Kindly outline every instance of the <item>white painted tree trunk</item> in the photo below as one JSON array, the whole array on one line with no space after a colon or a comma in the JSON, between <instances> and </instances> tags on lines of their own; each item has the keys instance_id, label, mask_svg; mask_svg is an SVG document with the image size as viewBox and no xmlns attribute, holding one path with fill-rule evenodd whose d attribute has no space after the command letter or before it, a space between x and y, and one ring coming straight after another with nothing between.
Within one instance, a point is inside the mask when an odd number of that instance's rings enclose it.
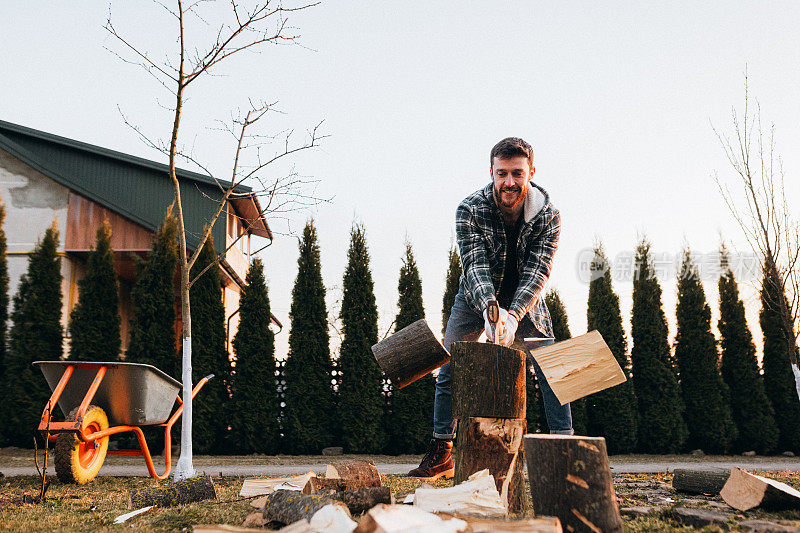
<instances>
[{"instance_id":1,"label":"white painted tree trunk","mask_svg":"<svg viewBox=\"0 0 800 533\"><path fill-rule=\"evenodd\" d=\"M183 342L182 367L182 376L183 392L182 396L183 404L183 408L181 432L181 447L180 456L174 472L175 482L190 478L195 477L196 473L193 467L192 460L192 391L193 387L192 380L191 347L191 337L184 337Z\"/></svg>"}]
</instances>

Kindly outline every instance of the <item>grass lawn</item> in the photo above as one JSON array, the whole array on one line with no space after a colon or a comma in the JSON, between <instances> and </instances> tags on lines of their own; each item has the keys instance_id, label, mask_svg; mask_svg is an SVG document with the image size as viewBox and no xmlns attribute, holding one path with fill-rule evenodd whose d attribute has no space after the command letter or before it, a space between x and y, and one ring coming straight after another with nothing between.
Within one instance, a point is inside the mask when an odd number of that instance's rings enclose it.
<instances>
[{"instance_id":1,"label":"grass lawn","mask_svg":"<svg viewBox=\"0 0 800 533\"><path fill-rule=\"evenodd\" d=\"M116 516L130 511L127 500L129 489L153 486L160 482L147 478L129 478L99 477L86 486L65 485L53 479L47 493L47 500L42 504L27 503L25 498L37 495L41 479L33 476L0 477L0 531L47 531L51 530L74 531L190 531L193 524L210 524L225 523L239 526L246 516L254 510L247 501L238 500L243 477L214 477L219 499L172 508L157 509L136 517L121 525L113 525ZM625 520L625 531L636 532L671 531L698 531L690 527L683 526L671 516L671 509L677 506L705 508L713 507L713 502L723 502L719 497L713 498L684 497L673 492L669 495L674 502L663 503L659 513L649 516ZM625 474L615 476L615 486L621 507L653 505L651 490L668 491L671 474ZM743 514L731 512L727 528L737 530L736 522L745 519L779 520L788 525L800 526L800 511L786 511L779 513L768 513L758 510ZM421 484L419 481L403 476L383 476L384 484L392 488L398 500ZM771 472L764 474L800 489L800 473ZM723 531L719 526L709 526L700 531ZM436 486L448 486L451 482L439 481Z\"/></svg>"}]
</instances>

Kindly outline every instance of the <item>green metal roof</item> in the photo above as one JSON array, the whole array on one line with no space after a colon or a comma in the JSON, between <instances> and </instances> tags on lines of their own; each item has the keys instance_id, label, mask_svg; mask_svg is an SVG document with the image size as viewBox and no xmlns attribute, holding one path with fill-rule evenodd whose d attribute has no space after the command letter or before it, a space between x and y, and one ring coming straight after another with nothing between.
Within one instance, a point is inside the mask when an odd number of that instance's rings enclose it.
<instances>
[{"instance_id":1,"label":"green metal roof","mask_svg":"<svg viewBox=\"0 0 800 533\"><path fill-rule=\"evenodd\" d=\"M167 165L25 127L0 120L0 147L35 169L66 187L114 211L152 231L156 230L163 220L167 206L173 202L174 195ZM224 193L212 177L178 168L177 173L180 185L188 247L195 249L199 243L203 229L213 215ZM226 218L223 214L217 219L212 232L217 253L223 252L226 245ZM237 186L236 193L252 192L248 186ZM223 187L230 186L228 181L218 180ZM261 219L264 229L269 232L266 222ZM257 204L257 198L251 200Z\"/></svg>"}]
</instances>

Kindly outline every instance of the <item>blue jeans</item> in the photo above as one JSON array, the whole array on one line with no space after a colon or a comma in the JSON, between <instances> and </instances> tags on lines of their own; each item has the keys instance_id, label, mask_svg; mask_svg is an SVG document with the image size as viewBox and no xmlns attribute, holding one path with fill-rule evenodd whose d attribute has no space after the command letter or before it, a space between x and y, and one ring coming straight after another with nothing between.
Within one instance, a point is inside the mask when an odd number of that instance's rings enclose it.
<instances>
[{"instance_id":1,"label":"blue jeans","mask_svg":"<svg viewBox=\"0 0 800 533\"><path fill-rule=\"evenodd\" d=\"M571 435L573 431L570 404L561 405L546 380L539 366L530 356L528 349L549 345L554 341L544 341L527 343L521 342L524 337L543 337L527 316L520 322L515 338L522 343L534 368L543 399L544 408L550 433ZM476 341L484 330L484 319L468 305L463 295L459 292L456 297L447 325L444 340L444 347L449 351L455 341ZM441 439L454 439L456 424L452 416L450 363L441 366L436 383L434 409L434 437Z\"/></svg>"}]
</instances>

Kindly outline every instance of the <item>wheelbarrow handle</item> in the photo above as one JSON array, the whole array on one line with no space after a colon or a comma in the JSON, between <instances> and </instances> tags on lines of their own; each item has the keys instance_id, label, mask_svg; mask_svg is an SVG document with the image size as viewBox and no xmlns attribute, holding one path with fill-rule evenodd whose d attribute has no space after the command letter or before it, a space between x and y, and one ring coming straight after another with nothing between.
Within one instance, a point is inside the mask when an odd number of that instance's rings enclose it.
<instances>
[{"instance_id":1,"label":"wheelbarrow handle","mask_svg":"<svg viewBox=\"0 0 800 533\"><path fill-rule=\"evenodd\" d=\"M213 373L208 375L203 379L207 379L205 380L209 381L215 377L215 373L214 375Z\"/></svg>"}]
</instances>

